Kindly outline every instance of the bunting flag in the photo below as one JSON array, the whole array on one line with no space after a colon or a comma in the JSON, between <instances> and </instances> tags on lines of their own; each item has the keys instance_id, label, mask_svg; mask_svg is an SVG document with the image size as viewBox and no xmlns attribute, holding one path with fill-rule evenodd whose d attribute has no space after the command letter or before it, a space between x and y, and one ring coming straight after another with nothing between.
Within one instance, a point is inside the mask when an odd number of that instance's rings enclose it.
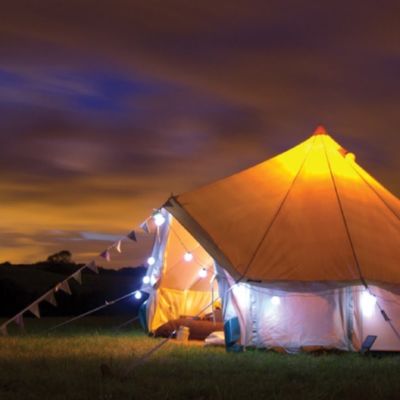
<instances>
[{"instance_id":1,"label":"bunting flag","mask_svg":"<svg viewBox=\"0 0 400 400\"><path fill-rule=\"evenodd\" d=\"M7 336L8 335L7 326L6 324L2 325L0 328L0 332L3 336Z\"/></svg>"},{"instance_id":2,"label":"bunting flag","mask_svg":"<svg viewBox=\"0 0 400 400\"><path fill-rule=\"evenodd\" d=\"M79 268L79 270L75 272L72 276L73 279L80 284L82 284L82 278L81 271Z\"/></svg>"},{"instance_id":3,"label":"bunting flag","mask_svg":"<svg viewBox=\"0 0 400 400\"><path fill-rule=\"evenodd\" d=\"M53 306L57 306L57 302L55 298L54 293L53 291L50 291L46 296L44 299L45 300L49 303L53 305Z\"/></svg>"},{"instance_id":4,"label":"bunting flag","mask_svg":"<svg viewBox=\"0 0 400 400\"><path fill-rule=\"evenodd\" d=\"M76 271L69 277L65 280L59 283L51 290L22 311L14 317L10 319L0 326L0 334L4 336L8 335L7 324L13 321L22 329L24 329L24 325L23 312L29 311L38 318L41 318L39 305L40 301L46 301L54 306L57 306L57 302L55 296L55 292L62 291L70 295L72 294L68 280L72 278L80 284L82 284L82 269L87 268L97 274L100 272L94 260L91 261L83 267ZM146 234L150 234L150 228L148 224L149 217L139 226ZM111 261L109 247L99 255L107 261ZM136 232L133 230L126 236L131 240L137 242L137 237ZM113 247L120 253L123 251L121 249L122 239L114 243Z\"/></svg>"},{"instance_id":5,"label":"bunting flag","mask_svg":"<svg viewBox=\"0 0 400 400\"><path fill-rule=\"evenodd\" d=\"M100 257L104 258L108 263L111 260L110 253L108 249L104 250L100 255Z\"/></svg>"},{"instance_id":6,"label":"bunting flag","mask_svg":"<svg viewBox=\"0 0 400 400\"><path fill-rule=\"evenodd\" d=\"M149 234L150 232L149 227L147 221L147 220L143 222L140 226L140 227L145 233Z\"/></svg>"},{"instance_id":7,"label":"bunting flag","mask_svg":"<svg viewBox=\"0 0 400 400\"><path fill-rule=\"evenodd\" d=\"M24 329L24 325L23 314L18 314L15 318L14 320L17 325L22 329Z\"/></svg>"},{"instance_id":8,"label":"bunting flag","mask_svg":"<svg viewBox=\"0 0 400 400\"><path fill-rule=\"evenodd\" d=\"M72 293L67 280L65 280L57 285L55 289L56 291L56 292L60 290L64 291L66 293L71 295Z\"/></svg>"},{"instance_id":9,"label":"bunting flag","mask_svg":"<svg viewBox=\"0 0 400 400\"><path fill-rule=\"evenodd\" d=\"M119 240L114 246L117 252L119 253L123 252L121 250L121 242L123 241Z\"/></svg>"},{"instance_id":10,"label":"bunting flag","mask_svg":"<svg viewBox=\"0 0 400 400\"><path fill-rule=\"evenodd\" d=\"M29 311L33 314L38 318L40 318L40 314L39 303L37 302L34 303L33 302L29 308Z\"/></svg>"},{"instance_id":11,"label":"bunting flag","mask_svg":"<svg viewBox=\"0 0 400 400\"><path fill-rule=\"evenodd\" d=\"M97 274L99 273L98 268L95 263L96 262L92 261L90 263L85 266Z\"/></svg>"},{"instance_id":12,"label":"bunting flag","mask_svg":"<svg viewBox=\"0 0 400 400\"><path fill-rule=\"evenodd\" d=\"M130 232L127 236L127 237L133 241L137 242L135 241L137 241L136 233L134 230Z\"/></svg>"}]
</instances>

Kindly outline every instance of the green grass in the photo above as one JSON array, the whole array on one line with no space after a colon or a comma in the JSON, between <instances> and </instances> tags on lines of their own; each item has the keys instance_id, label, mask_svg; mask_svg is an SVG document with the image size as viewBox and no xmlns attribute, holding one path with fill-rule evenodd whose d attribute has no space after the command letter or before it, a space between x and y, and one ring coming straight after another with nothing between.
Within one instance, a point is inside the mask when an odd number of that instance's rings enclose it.
<instances>
[{"instance_id":1,"label":"green grass","mask_svg":"<svg viewBox=\"0 0 400 400\"><path fill-rule=\"evenodd\" d=\"M199 345L181 345L171 341L154 354L147 362L140 366L125 380L118 379L138 358L158 343L159 339L148 338L135 328L117 332L112 328L124 320L98 318L87 319L49 335L45 330L59 321L54 319L42 320L28 320L28 330L33 333L24 335L13 334L5 338L0 338L0 400L39 399L94 399L98 400L131 399L252 399L398 399L400 391L400 356L390 356L379 358L367 357L356 354L331 354L319 355L301 354L292 356L264 351L249 351L239 354L227 354L223 348L205 348ZM103 363L109 365L115 377L102 377L100 367Z\"/></svg>"}]
</instances>

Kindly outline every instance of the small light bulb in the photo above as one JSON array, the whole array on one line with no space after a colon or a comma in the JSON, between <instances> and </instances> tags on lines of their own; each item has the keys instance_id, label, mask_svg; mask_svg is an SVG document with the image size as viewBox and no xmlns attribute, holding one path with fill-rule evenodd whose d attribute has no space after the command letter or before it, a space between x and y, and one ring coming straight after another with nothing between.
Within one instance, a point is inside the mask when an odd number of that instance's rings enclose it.
<instances>
[{"instance_id":1,"label":"small light bulb","mask_svg":"<svg viewBox=\"0 0 400 400\"><path fill-rule=\"evenodd\" d=\"M280 298L277 296L272 296L271 299L271 304L275 306L278 306L280 303Z\"/></svg>"},{"instance_id":2,"label":"small light bulb","mask_svg":"<svg viewBox=\"0 0 400 400\"><path fill-rule=\"evenodd\" d=\"M165 218L161 213L162 212L158 212L153 215L153 219L156 226L161 226L165 223L166 219Z\"/></svg>"},{"instance_id":3,"label":"small light bulb","mask_svg":"<svg viewBox=\"0 0 400 400\"><path fill-rule=\"evenodd\" d=\"M205 278L207 276L207 272L206 268L203 268L199 270L198 275L201 278Z\"/></svg>"},{"instance_id":4,"label":"small light bulb","mask_svg":"<svg viewBox=\"0 0 400 400\"><path fill-rule=\"evenodd\" d=\"M147 264L150 266L154 265L156 260L155 259L153 256L149 257L147 260Z\"/></svg>"},{"instance_id":5,"label":"small light bulb","mask_svg":"<svg viewBox=\"0 0 400 400\"><path fill-rule=\"evenodd\" d=\"M364 316L369 317L373 315L375 308L376 301L376 297L370 294L370 293L366 291L361 294L360 304Z\"/></svg>"},{"instance_id":6,"label":"small light bulb","mask_svg":"<svg viewBox=\"0 0 400 400\"><path fill-rule=\"evenodd\" d=\"M142 281L143 281L144 284L149 284L150 282L150 277L146 275L147 276L144 276Z\"/></svg>"},{"instance_id":7,"label":"small light bulb","mask_svg":"<svg viewBox=\"0 0 400 400\"><path fill-rule=\"evenodd\" d=\"M348 160L350 160L354 162L356 159L356 155L353 153L350 152L346 154L345 158Z\"/></svg>"},{"instance_id":8,"label":"small light bulb","mask_svg":"<svg viewBox=\"0 0 400 400\"><path fill-rule=\"evenodd\" d=\"M134 295L135 299L139 300L140 299L142 298L142 293L139 291L135 291Z\"/></svg>"},{"instance_id":9,"label":"small light bulb","mask_svg":"<svg viewBox=\"0 0 400 400\"><path fill-rule=\"evenodd\" d=\"M184 259L184 261L189 262L193 260L193 254L190 252L186 252L183 257Z\"/></svg>"}]
</instances>

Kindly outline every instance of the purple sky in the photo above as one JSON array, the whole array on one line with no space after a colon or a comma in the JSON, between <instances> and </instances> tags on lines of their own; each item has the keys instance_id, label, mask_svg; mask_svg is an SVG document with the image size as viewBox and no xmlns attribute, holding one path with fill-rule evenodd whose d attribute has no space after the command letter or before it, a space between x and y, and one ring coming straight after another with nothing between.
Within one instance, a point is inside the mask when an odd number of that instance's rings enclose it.
<instances>
[{"instance_id":1,"label":"purple sky","mask_svg":"<svg viewBox=\"0 0 400 400\"><path fill-rule=\"evenodd\" d=\"M357 155L358 162L395 194L399 196L400 90L400 2L385 1L385 6L375 1L320 2L210 1L66 1L42 0L38 1L15 1L2 5L0 20L0 261L36 261L55 251L70 248L78 261L87 260L107 246L108 240L123 235L140 222L172 192L179 193L255 164L304 140L322 122L334 138ZM120 263L139 263L144 253L138 244Z\"/></svg>"}]
</instances>

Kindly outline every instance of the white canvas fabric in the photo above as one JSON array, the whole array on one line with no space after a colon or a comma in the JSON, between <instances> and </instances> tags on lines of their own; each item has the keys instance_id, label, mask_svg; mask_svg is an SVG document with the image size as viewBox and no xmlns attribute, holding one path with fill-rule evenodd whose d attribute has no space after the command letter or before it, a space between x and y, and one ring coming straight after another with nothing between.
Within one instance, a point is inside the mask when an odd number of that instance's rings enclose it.
<instances>
[{"instance_id":1,"label":"white canvas fabric","mask_svg":"<svg viewBox=\"0 0 400 400\"><path fill-rule=\"evenodd\" d=\"M371 286L370 291L376 298L376 303L371 302L368 294L362 286L353 287L354 305L354 312L353 325L354 333L353 340L355 349L359 349L363 340L368 335L376 335L377 339L373 347L374 350L387 351L400 351L400 301L399 288L393 292L381 287ZM380 309L385 311L391 321L385 321Z\"/></svg>"}]
</instances>

